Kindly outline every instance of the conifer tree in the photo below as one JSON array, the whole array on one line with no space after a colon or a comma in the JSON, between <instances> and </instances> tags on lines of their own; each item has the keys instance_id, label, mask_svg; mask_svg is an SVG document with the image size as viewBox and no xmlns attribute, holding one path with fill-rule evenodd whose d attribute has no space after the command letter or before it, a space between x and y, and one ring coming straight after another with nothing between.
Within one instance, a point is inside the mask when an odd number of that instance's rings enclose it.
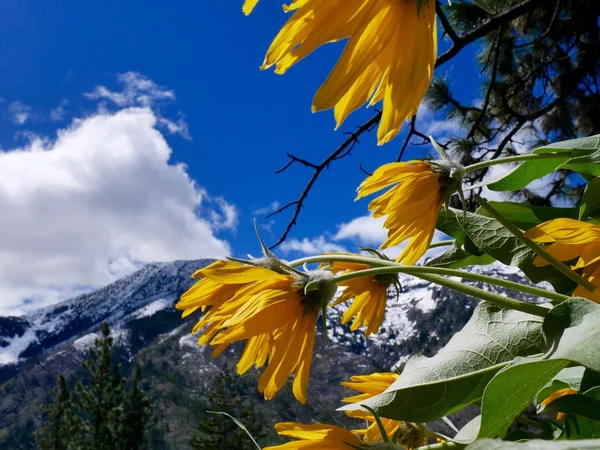
<instances>
[{"instance_id":1,"label":"conifer tree","mask_svg":"<svg viewBox=\"0 0 600 450\"><path fill-rule=\"evenodd\" d=\"M120 419L118 423L117 434L117 442L121 450L138 450L146 448L146 444L145 435L152 424L152 407L150 401L141 389L142 374L140 365L136 364L132 375L131 386L124 399L121 409Z\"/></svg>"},{"instance_id":2,"label":"conifer tree","mask_svg":"<svg viewBox=\"0 0 600 450\"><path fill-rule=\"evenodd\" d=\"M228 416L213 414L207 411L223 412L235 417L243 424L254 438L258 440L266 435L266 431L257 413L250 402L245 403L236 391L234 380L227 365L224 365L221 372L214 380L213 389L209 392L204 406L205 410L198 425L199 433L195 434L189 442L194 450L246 450L252 447L252 443L248 435L233 422Z\"/></svg>"},{"instance_id":3,"label":"conifer tree","mask_svg":"<svg viewBox=\"0 0 600 450\"><path fill-rule=\"evenodd\" d=\"M87 436L86 446L91 449L106 449L115 448L117 423L120 418L120 412L119 407L123 401L123 393L124 381L118 364L111 364L111 350L113 343L108 324L103 322L100 338L96 340L94 345L89 351L87 360L82 363L82 367L88 378L86 385L80 382L76 384L77 404L85 420L85 429Z\"/></svg>"},{"instance_id":4,"label":"conifer tree","mask_svg":"<svg viewBox=\"0 0 600 450\"><path fill-rule=\"evenodd\" d=\"M65 377L61 374L58 379L56 387L52 391L54 398L53 402L43 407L43 412L46 419L41 428L35 432L35 437L38 449L43 450L69 450L79 448L78 440L80 420L78 416L73 413L72 396L68 389Z\"/></svg>"}]
</instances>

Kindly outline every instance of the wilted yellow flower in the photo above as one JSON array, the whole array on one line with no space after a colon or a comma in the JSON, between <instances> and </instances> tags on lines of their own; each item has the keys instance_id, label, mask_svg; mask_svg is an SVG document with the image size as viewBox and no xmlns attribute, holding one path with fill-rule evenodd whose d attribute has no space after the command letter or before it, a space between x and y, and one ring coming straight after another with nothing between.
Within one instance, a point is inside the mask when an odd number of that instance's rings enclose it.
<instances>
[{"instance_id":1,"label":"wilted yellow flower","mask_svg":"<svg viewBox=\"0 0 600 450\"><path fill-rule=\"evenodd\" d=\"M396 261L409 265L414 264L427 250L432 241L439 212L445 197L444 191L443 176L431 162L414 160L407 162L390 163L380 167L358 187L356 200L385 188L390 187L387 192L369 203L369 208L375 218L387 216L383 226L388 229L388 239L379 247L383 249L397 245L408 239L411 240Z\"/></svg>"},{"instance_id":2,"label":"wilted yellow flower","mask_svg":"<svg viewBox=\"0 0 600 450\"><path fill-rule=\"evenodd\" d=\"M198 271L193 275L205 277L183 295L176 307L184 310L184 316L196 310L210 308L203 318L194 327L193 333L205 328L198 341L202 345L208 343L217 346L212 356L217 356L229 345L234 342L248 340L237 366L237 373L242 374L254 365L261 367L267 365L260 378L258 388L268 401L286 384L288 378L294 373L293 393L300 402L306 403L306 394L312 359L317 317L332 297L336 288L335 284L327 282L331 272L315 271L311 277L283 274L267 268L222 261L218 261ZM314 280L323 282L318 288L304 295L304 285Z\"/></svg>"},{"instance_id":3,"label":"wilted yellow flower","mask_svg":"<svg viewBox=\"0 0 600 450\"><path fill-rule=\"evenodd\" d=\"M313 112L333 108L338 128L349 114L367 102L371 106L383 100L383 113L378 132L378 141L380 145L390 141L397 135L404 121L414 115L431 82L437 54L435 1L424 2L418 17L416 0L294 0L285 10L295 12L277 35L267 52L263 68L276 65L275 73L282 74L297 62L322 45L348 38L344 51L334 68L313 99Z\"/></svg>"},{"instance_id":4,"label":"wilted yellow flower","mask_svg":"<svg viewBox=\"0 0 600 450\"><path fill-rule=\"evenodd\" d=\"M570 261L578 258L572 269L582 269L582 276L596 286L600 286L600 227L593 224L566 218L560 218L545 222L527 231L524 235L535 242L549 244L544 249L559 261ZM587 298L600 304L600 293L597 288L593 293L579 285L574 291L573 295ZM550 264L538 255L534 261L534 265L541 267Z\"/></svg>"},{"instance_id":5,"label":"wilted yellow flower","mask_svg":"<svg viewBox=\"0 0 600 450\"><path fill-rule=\"evenodd\" d=\"M355 317L350 330L354 331L363 326L367 327L364 335L368 336L378 331L383 321L388 297L387 293L389 286L398 283L398 278L396 274L361 277L340 282L339 285L345 287L342 293L332 306L354 299L351 305L343 314L341 319L342 325L347 323ZM328 267L334 273L359 271L372 268L365 264L350 262L334 262Z\"/></svg>"},{"instance_id":6,"label":"wilted yellow flower","mask_svg":"<svg viewBox=\"0 0 600 450\"><path fill-rule=\"evenodd\" d=\"M245 0L243 6L243 11L245 15L249 15L251 13L258 2L258 0Z\"/></svg>"},{"instance_id":7,"label":"wilted yellow flower","mask_svg":"<svg viewBox=\"0 0 600 450\"><path fill-rule=\"evenodd\" d=\"M370 375L352 376L349 382L340 382L344 386L360 392L360 394L345 398L341 401L348 403L354 403L361 402L381 393L385 391L400 375L396 373L374 373ZM354 411L346 411L346 414L351 417L367 420L371 423L367 429L352 430L354 434L363 435L364 442L376 442L382 439L382 435L373 415L365 411L356 410ZM380 418L388 436L393 436L400 427L405 423L403 422L385 418Z\"/></svg>"},{"instance_id":8,"label":"wilted yellow flower","mask_svg":"<svg viewBox=\"0 0 600 450\"><path fill-rule=\"evenodd\" d=\"M299 440L275 446L266 447L262 450L297 450L301 449L324 450L347 450L351 448L347 443L358 447L362 446L361 440L349 431L335 425L317 424L305 424L289 422L275 424L275 428L278 433L283 436L294 438Z\"/></svg>"},{"instance_id":9,"label":"wilted yellow flower","mask_svg":"<svg viewBox=\"0 0 600 450\"><path fill-rule=\"evenodd\" d=\"M577 390L570 388L563 388L551 394L538 405L540 406L544 406L549 404L558 398L569 395L578 394ZM557 415L557 420L560 420L565 414L560 411Z\"/></svg>"}]
</instances>

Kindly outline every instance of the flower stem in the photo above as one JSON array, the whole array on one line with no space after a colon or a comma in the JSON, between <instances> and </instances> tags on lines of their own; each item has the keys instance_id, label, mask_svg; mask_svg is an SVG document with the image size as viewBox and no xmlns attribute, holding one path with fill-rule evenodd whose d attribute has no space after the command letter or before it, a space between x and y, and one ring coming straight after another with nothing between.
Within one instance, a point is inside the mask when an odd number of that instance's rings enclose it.
<instances>
[{"instance_id":1,"label":"flower stem","mask_svg":"<svg viewBox=\"0 0 600 450\"><path fill-rule=\"evenodd\" d=\"M448 246L452 245L455 241L453 240L448 240L444 241L440 241L435 243L432 243L429 247L429 249L436 248L444 246Z\"/></svg>"},{"instance_id":2,"label":"flower stem","mask_svg":"<svg viewBox=\"0 0 600 450\"><path fill-rule=\"evenodd\" d=\"M439 443L427 445L415 448L417 449L415 450L432 450L453 449L462 449L466 447L466 445L465 444L461 444L454 442L446 442L442 443Z\"/></svg>"},{"instance_id":3,"label":"flower stem","mask_svg":"<svg viewBox=\"0 0 600 450\"><path fill-rule=\"evenodd\" d=\"M335 277L331 280L337 283L364 276L371 276L395 273L406 273L425 280L483 300L501 307L517 310L526 313L542 317L547 315L549 309L535 304L521 301L490 292L438 275L423 273L418 266L390 266L345 273Z\"/></svg>"},{"instance_id":4,"label":"flower stem","mask_svg":"<svg viewBox=\"0 0 600 450\"><path fill-rule=\"evenodd\" d=\"M531 240L525 237L522 231L506 219L497 211L484 199L478 195L473 196L481 207L485 210L519 240L533 251L544 259L562 273L578 284L582 286L590 292L594 292L596 286L571 269L566 265L555 258L543 248Z\"/></svg>"},{"instance_id":5,"label":"flower stem","mask_svg":"<svg viewBox=\"0 0 600 450\"><path fill-rule=\"evenodd\" d=\"M318 262L336 262L336 261L361 263L375 267L394 267L398 269L393 273L399 272L417 276L417 273L438 275L458 277L484 283L491 284L515 291L524 293L539 297L546 298L555 302L559 303L569 298L568 296L561 294L544 290L533 286L525 285L502 279L474 273L452 269L422 266L407 266L390 261L382 260L378 258L344 255L322 255L293 261L289 264L293 266Z\"/></svg>"},{"instance_id":6,"label":"flower stem","mask_svg":"<svg viewBox=\"0 0 600 450\"><path fill-rule=\"evenodd\" d=\"M558 152L554 153L550 153L518 155L504 158L500 158L492 160L484 161L465 167L465 173L483 169L495 165L508 163L525 161L563 158L567 158L571 156L571 153L565 152Z\"/></svg>"}]
</instances>

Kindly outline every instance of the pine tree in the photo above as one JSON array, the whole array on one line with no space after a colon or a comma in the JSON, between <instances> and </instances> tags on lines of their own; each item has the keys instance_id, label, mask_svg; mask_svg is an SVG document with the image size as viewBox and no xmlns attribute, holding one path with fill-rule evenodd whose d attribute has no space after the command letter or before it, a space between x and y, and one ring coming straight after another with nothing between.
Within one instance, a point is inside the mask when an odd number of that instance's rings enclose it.
<instances>
[{"instance_id":1,"label":"pine tree","mask_svg":"<svg viewBox=\"0 0 600 450\"><path fill-rule=\"evenodd\" d=\"M138 450L146 448L145 442L145 435L152 424L152 407L150 401L141 389L142 374L140 365L136 363L131 382L131 387L127 393L121 408L121 413L119 423L117 430L117 441L121 450Z\"/></svg>"},{"instance_id":2,"label":"pine tree","mask_svg":"<svg viewBox=\"0 0 600 450\"><path fill-rule=\"evenodd\" d=\"M46 419L43 423L42 427L35 432L35 437L38 449L43 450L69 450L79 448L78 440L80 420L78 416L74 414L72 404L72 396L68 389L66 380L62 374L58 378L56 387L52 391L54 398L53 402L43 407L43 412Z\"/></svg>"},{"instance_id":3,"label":"pine tree","mask_svg":"<svg viewBox=\"0 0 600 450\"><path fill-rule=\"evenodd\" d=\"M89 382L85 385L80 382L76 384L77 406L80 410L85 420L85 429L87 436L87 448L103 450L116 448L116 430L120 414L119 407L123 401L123 393L124 381L118 364L111 364L111 350L113 343L108 324L104 322L101 328L101 337L95 341L94 345L89 351L87 360L82 363L82 367L87 376Z\"/></svg>"},{"instance_id":4,"label":"pine tree","mask_svg":"<svg viewBox=\"0 0 600 450\"><path fill-rule=\"evenodd\" d=\"M204 406L205 410L198 425L199 433L195 434L189 442L194 450L246 450L252 447L252 443L248 435L241 429L228 417L224 415L211 414L209 411L226 413L241 421L255 439L259 439L267 435L258 415L250 402L245 404L236 391L234 381L227 366L224 365L220 374L215 378L212 391L209 392Z\"/></svg>"}]
</instances>

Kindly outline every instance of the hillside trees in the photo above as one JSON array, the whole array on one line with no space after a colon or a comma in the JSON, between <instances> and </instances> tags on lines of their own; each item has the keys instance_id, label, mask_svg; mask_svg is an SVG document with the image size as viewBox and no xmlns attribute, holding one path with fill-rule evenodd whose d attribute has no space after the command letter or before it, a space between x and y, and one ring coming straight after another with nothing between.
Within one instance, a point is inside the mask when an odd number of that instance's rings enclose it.
<instances>
[{"instance_id":1,"label":"hillside trees","mask_svg":"<svg viewBox=\"0 0 600 450\"><path fill-rule=\"evenodd\" d=\"M208 394L204 406L205 410L198 425L199 433L195 434L189 442L194 450L246 450L253 447L249 436L228 417L221 414L214 414L210 412L217 412L226 413L239 420L256 440L266 437L267 433L260 419L251 402L246 402L237 394L234 380L227 365L224 365L220 373L215 379L211 390Z\"/></svg>"},{"instance_id":2,"label":"hillside trees","mask_svg":"<svg viewBox=\"0 0 600 450\"><path fill-rule=\"evenodd\" d=\"M104 323L101 328L99 337L89 351L86 360L81 364L86 379L77 383L73 391L69 391L66 380L62 374L58 379L54 394L53 402L43 408L43 421L36 433L36 441L39 449L46 450L100 449L105 450L138 450L146 447L146 433L152 423L152 408L150 402L141 389L142 374L140 366L136 365L129 384L121 373L120 364L112 362L111 353L113 342L108 324Z\"/></svg>"}]
</instances>

